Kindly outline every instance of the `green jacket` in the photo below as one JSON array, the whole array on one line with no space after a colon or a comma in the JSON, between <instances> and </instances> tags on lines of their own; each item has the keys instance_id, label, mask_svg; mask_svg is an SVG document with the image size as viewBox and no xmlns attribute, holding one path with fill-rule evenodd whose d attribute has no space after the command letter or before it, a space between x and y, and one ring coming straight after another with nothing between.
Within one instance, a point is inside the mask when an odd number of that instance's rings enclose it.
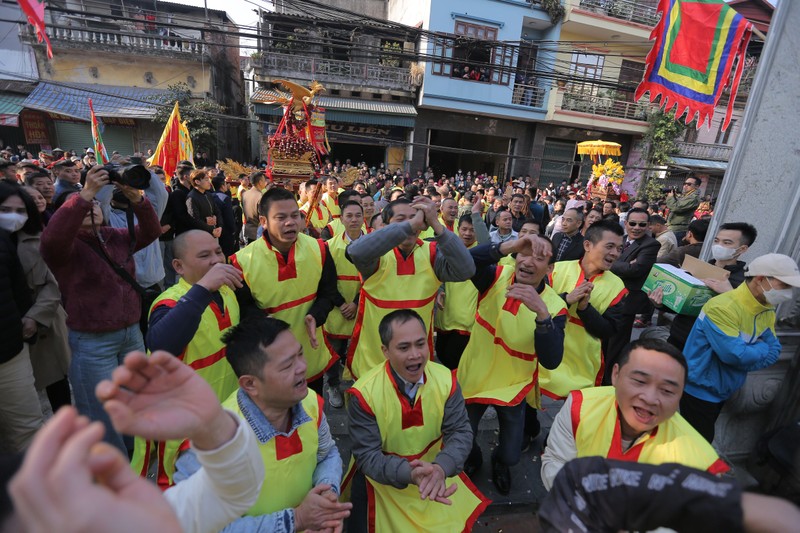
<instances>
[{"instance_id":1,"label":"green jacket","mask_svg":"<svg viewBox=\"0 0 800 533\"><path fill-rule=\"evenodd\" d=\"M680 197L672 196L667 196L666 200L666 204L670 211L667 220L668 227L670 231L686 231L695 211L699 205L700 201L699 191L697 190Z\"/></svg>"}]
</instances>

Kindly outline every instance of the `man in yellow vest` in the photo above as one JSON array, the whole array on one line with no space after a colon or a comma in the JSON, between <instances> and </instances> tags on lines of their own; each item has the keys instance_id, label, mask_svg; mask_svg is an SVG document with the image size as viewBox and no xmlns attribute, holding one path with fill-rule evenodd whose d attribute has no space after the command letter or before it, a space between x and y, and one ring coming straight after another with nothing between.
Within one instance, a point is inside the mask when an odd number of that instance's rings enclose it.
<instances>
[{"instance_id":1,"label":"man in yellow vest","mask_svg":"<svg viewBox=\"0 0 800 533\"><path fill-rule=\"evenodd\" d=\"M587 230L584 242L584 257L580 260L556 262L550 277L551 285L567 304L569 313L565 331L564 358L556 370L542 369L539 380L544 394L556 400L564 399L571 391L599 385L604 373L604 362L602 342L612 337L617 331L622 318L624 297L628 294L623 281L609 270L623 250L623 232L621 226L613 221L598 221Z\"/></svg>"},{"instance_id":2,"label":"man in yellow vest","mask_svg":"<svg viewBox=\"0 0 800 533\"><path fill-rule=\"evenodd\" d=\"M428 333L429 347L432 353L432 330L434 299L442 282L468 280L474 272L474 264L466 248L457 235L446 230L438 220L436 206L429 198L417 197L413 202L403 198L390 203L382 212L383 220L388 226L362 237L348 246L347 255L360 272L363 281L354 331L348 351L346 366L353 377L357 378L372 368L383 363L377 327L383 317L394 309L403 308L416 310L424 319ZM419 239L419 233L430 225L435 230L434 242L424 242Z\"/></svg>"},{"instance_id":3,"label":"man in yellow vest","mask_svg":"<svg viewBox=\"0 0 800 533\"><path fill-rule=\"evenodd\" d=\"M473 328L478 297L478 291L471 281L445 282L436 298L436 312L434 320L436 335L435 349L438 360L449 369L455 370L467 345ZM489 233L481 217L481 205L474 201L471 214L464 214L458 221L458 234L467 249L489 242Z\"/></svg>"},{"instance_id":4,"label":"man in yellow vest","mask_svg":"<svg viewBox=\"0 0 800 533\"><path fill-rule=\"evenodd\" d=\"M342 235L345 231L345 225L340 216L330 220L330 223L326 227L321 230L320 235L322 239L327 241L333 237ZM340 193L338 197L338 202L340 209L347 203L352 201L362 205L362 199L361 195L351 188ZM366 232L366 225L362 223L362 225L360 229Z\"/></svg>"},{"instance_id":5,"label":"man in yellow vest","mask_svg":"<svg viewBox=\"0 0 800 533\"><path fill-rule=\"evenodd\" d=\"M311 179L304 183L308 200L300 207L300 211L306 220L310 219L309 229L313 232L314 235L319 236L319 232L330 222L330 213L327 209L321 198L318 201L317 205L312 209L311 202L315 195L316 190L320 185L316 179Z\"/></svg>"},{"instance_id":6,"label":"man in yellow vest","mask_svg":"<svg viewBox=\"0 0 800 533\"><path fill-rule=\"evenodd\" d=\"M354 461L347 478L351 483L352 517L347 524L349 533L427 531L467 531L489 503L461 470L472 443L472 435L459 385L446 367L430 361L427 327L420 315L411 310L399 309L387 314L378 325L384 362L364 374L348 392L353 397L348 404L348 419Z\"/></svg>"},{"instance_id":7,"label":"man in yellow vest","mask_svg":"<svg viewBox=\"0 0 800 533\"><path fill-rule=\"evenodd\" d=\"M321 203L328 212L330 219L338 219L341 215L340 203L338 198L339 194L339 180L334 176L329 176L324 179L325 191L326 191L322 196Z\"/></svg>"},{"instance_id":8,"label":"man in yellow vest","mask_svg":"<svg viewBox=\"0 0 800 533\"><path fill-rule=\"evenodd\" d=\"M472 281L480 296L473 331L458 368L457 375L463 389L472 430L477 435L480 420L489 405L494 405L499 420L499 440L492 459L492 480L500 494L508 494L511 486L510 468L518 463L520 459L525 421L526 396L534 407L539 408L538 370L540 361L543 368L554 369L560 364L564 349L564 334L567 312L565 303L546 282L546 277L553 269L553 248L549 240L533 235L514 240L478 246L470 251L477 269ZM468 475L474 473L483 463L482 453L476 438L466 468ZM514 253L516 263L514 268L497 265L500 258Z\"/></svg>"},{"instance_id":9,"label":"man in yellow vest","mask_svg":"<svg viewBox=\"0 0 800 533\"><path fill-rule=\"evenodd\" d=\"M343 519L348 516L351 504L338 502L342 472L342 462L323 410L323 399L307 387L303 349L285 321L252 314L226 335L227 357L238 379L239 388L222 404L224 408L238 415L255 435L264 465L262 488L254 505L223 531L229 532L266 531L340 530ZM179 482L192 475L200 466L192 452L182 455L178 463Z\"/></svg>"},{"instance_id":10,"label":"man in yellow vest","mask_svg":"<svg viewBox=\"0 0 800 533\"><path fill-rule=\"evenodd\" d=\"M308 363L307 377L311 388L321 395L323 374L338 358L322 335L322 327L330 311L345 302L337 290L335 264L325 243L302 233L303 223L300 211L292 193L283 188L272 188L263 195L259 206L260 220L264 231L263 236L231 257L231 263L243 272L244 286L236 292L244 314L248 309L254 309L289 323L294 334L303 346L305 357Z\"/></svg>"},{"instance_id":11,"label":"man in yellow vest","mask_svg":"<svg viewBox=\"0 0 800 533\"><path fill-rule=\"evenodd\" d=\"M242 286L242 274L233 266L225 264L225 257L216 238L203 230L190 230L177 236L174 242L173 268L180 277L177 284L169 288L156 299L150 311L147 342L151 351L163 350L175 354L209 383L221 402L237 389L236 377L225 357L225 347L221 336L239 322L240 310L234 291ZM181 448L181 441L166 441L158 442L135 438L132 462L133 470L146 477L150 466L151 454L155 451L158 463L156 481L163 490L172 485L176 459Z\"/></svg>"},{"instance_id":12,"label":"man in yellow vest","mask_svg":"<svg viewBox=\"0 0 800 533\"><path fill-rule=\"evenodd\" d=\"M652 464L677 463L717 474L729 471L728 465L720 459L713 447L677 412L686 381L688 369L685 357L677 348L660 339L640 339L629 344L621 353L612 370L612 387L596 387L572 392L554 420L542 459L541 476L545 487L549 490L555 477L564 464L577 457L599 456L620 460Z\"/></svg>"},{"instance_id":13,"label":"man in yellow vest","mask_svg":"<svg viewBox=\"0 0 800 533\"><path fill-rule=\"evenodd\" d=\"M343 358L346 354L347 345L353 331L358 304L358 297L361 286L361 280L357 269L346 257L346 246L362 236L363 211L360 204L354 200L348 200L341 204L342 216L338 220L344 226L344 231L328 240L327 243L335 264L337 273L337 289L344 299L344 303L331 311L323 328L324 333L336 353ZM333 408L340 408L343 404L343 397L339 389L342 366L338 361L326 372L328 401ZM345 192L340 197L345 198Z\"/></svg>"}]
</instances>

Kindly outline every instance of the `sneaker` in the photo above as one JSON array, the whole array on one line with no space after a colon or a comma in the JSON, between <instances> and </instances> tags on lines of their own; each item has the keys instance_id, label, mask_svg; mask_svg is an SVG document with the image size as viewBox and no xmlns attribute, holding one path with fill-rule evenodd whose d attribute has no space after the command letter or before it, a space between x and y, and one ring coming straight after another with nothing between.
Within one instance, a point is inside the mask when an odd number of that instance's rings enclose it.
<instances>
[{"instance_id":1,"label":"sneaker","mask_svg":"<svg viewBox=\"0 0 800 533\"><path fill-rule=\"evenodd\" d=\"M510 470L508 466L496 459L492 459L492 482L499 493L503 495L508 495L510 491L511 481Z\"/></svg>"},{"instance_id":2,"label":"sneaker","mask_svg":"<svg viewBox=\"0 0 800 533\"><path fill-rule=\"evenodd\" d=\"M651 326L651 321L645 321L641 319L637 318L634 322L633 324L633 328L641 329L642 328L646 328Z\"/></svg>"},{"instance_id":3,"label":"sneaker","mask_svg":"<svg viewBox=\"0 0 800 533\"><path fill-rule=\"evenodd\" d=\"M344 405L344 401L343 396L341 392L338 387L326 386L327 390L328 399L328 403L334 408L340 408Z\"/></svg>"}]
</instances>

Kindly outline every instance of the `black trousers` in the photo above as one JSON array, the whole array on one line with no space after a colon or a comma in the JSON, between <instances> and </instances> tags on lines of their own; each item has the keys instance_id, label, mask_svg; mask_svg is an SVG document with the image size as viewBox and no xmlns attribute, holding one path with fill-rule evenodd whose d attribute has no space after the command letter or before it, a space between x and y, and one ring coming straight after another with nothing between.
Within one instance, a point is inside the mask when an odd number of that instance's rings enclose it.
<instances>
[{"instance_id":1,"label":"black trousers","mask_svg":"<svg viewBox=\"0 0 800 533\"><path fill-rule=\"evenodd\" d=\"M724 405L724 402L715 403L699 399L684 392L680 402L680 413L709 443L713 442L715 434L715 423Z\"/></svg>"},{"instance_id":2,"label":"black trousers","mask_svg":"<svg viewBox=\"0 0 800 533\"><path fill-rule=\"evenodd\" d=\"M465 335L455 331L439 331L436 335L435 349L436 355L441 363L449 369L453 370L457 369L461 357L470 339L470 335Z\"/></svg>"}]
</instances>

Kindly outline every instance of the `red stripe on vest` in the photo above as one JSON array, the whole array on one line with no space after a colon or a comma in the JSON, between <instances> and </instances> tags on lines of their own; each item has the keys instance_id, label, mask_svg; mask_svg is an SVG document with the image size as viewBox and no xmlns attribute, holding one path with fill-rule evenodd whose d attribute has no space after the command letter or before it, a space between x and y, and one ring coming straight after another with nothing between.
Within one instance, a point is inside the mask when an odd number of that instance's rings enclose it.
<instances>
[{"instance_id":1,"label":"red stripe on vest","mask_svg":"<svg viewBox=\"0 0 800 533\"><path fill-rule=\"evenodd\" d=\"M475 318L476 322L486 329L493 337L493 343L503 348L510 356L529 361L533 361L537 358L535 353L531 354L515 350L508 345L502 338L497 337L495 328L490 325L490 324L477 313Z\"/></svg>"},{"instance_id":2,"label":"red stripe on vest","mask_svg":"<svg viewBox=\"0 0 800 533\"><path fill-rule=\"evenodd\" d=\"M376 533L376 505L375 498L374 489L370 483L365 476L364 481L366 485L367 492L368 510L368 529L369 533Z\"/></svg>"},{"instance_id":3,"label":"red stripe on vest","mask_svg":"<svg viewBox=\"0 0 800 533\"><path fill-rule=\"evenodd\" d=\"M176 300L168 299L164 299L166 300L161 300L157 302L155 306L154 305L153 310L157 309L161 307L173 308L177 305L177 301Z\"/></svg>"},{"instance_id":4,"label":"red stripe on vest","mask_svg":"<svg viewBox=\"0 0 800 533\"><path fill-rule=\"evenodd\" d=\"M172 484L164 468L165 450L166 441L162 441L158 443L157 450L158 463L157 470L157 486L163 491L169 488Z\"/></svg>"},{"instance_id":5,"label":"red stripe on vest","mask_svg":"<svg viewBox=\"0 0 800 533\"><path fill-rule=\"evenodd\" d=\"M199 370L208 367L225 358L226 350L224 346L223 348L218 351L218 352L192 362L189 366L195 370Z\"/></svg>"},{"instance_id":6,"label":"red stripe on vest","mask_svg":"<svg viewBox=\"0 0 800 533\"><path fill-rule=\"evenodd\" d=\"M244 271L240 265L236 256L237 255L231 255L229 258L229 263L240 271Z\"/></svg>"},{"instance_id":7,"label":"red stripe on vest","mask_svg":"<svg viewBox=\"0 0 800 533\"><path fill-rule=\"evenodd\" d=\"M422 307L430 303L436 297L436 293L435 293L429 297L422 300L386 300L378 299L366 292L362 290L362 296L365 296L360 301L368 300L378 307L386 309L404 309L409 308Z\"/></svg>"},{"instance_id":8,"label":"red stripe on vest","mask_svg":"<svg viewBox=\"0 0 800 533\"><path fill-rule=\"evenodd\" d=\"M222 331L228 328L232 325L230 314L227 309L224 315L215 301L211 301L210 307L216 318L220 331Z\"/></svg>"},{"instance_id":9,"label":"red stripe on vest","mask_svg":"<svg viewBox=\"0 0 800 533\"><path fill-rule=\"evenodd\" d=\"M570 315L568 318L568 322L572 323L581 327L585 327L584 324L580 318L574 317Z\"/></svg>"},{"instance_id":10,"label":"red stripe on vest","mask_svg":"<svg viewBox=\"0 0 800 533\"><path fill-rule=\"evenodd\" d=\"M638 462L642 450L647 440L641 442L632 447L626 453L622 449L622 444L620 422L619 417L617 417L610 447L607 456L608 459L612 459L630 462ZM659 429L657 425L653 430L649 438L654 438Z\"/></svg>"},{"instance_id":11,"label":"red stripe on vest","mask_svg":"<svg viewBox=\"0 0 800 533\"><path fill-rule=\"evenodd\" d=\"M483 293L479 294L478 301L478 305L497 282L501 275L504 267L501 265L497 265L495 269L495 274L494 279L491 284Z\"/></svg>"},{"instance_id":12,"label":"red stripe on vest","mask_svg":"<svg viewBox=\"0 0 800 533\"><path fill-rule=\"evenodd\" d=\"M320 248L321 265L324 266L326 259L328 251L328 248L326 242L320 239L317 239L318 244ZM333 233L330 234L333 235Z\"/></svg>"},{"instance_id":13,"label":"red stripe on vest","mask_svg":"<svg viewBox=\"0 0 800 533\"><path fill-rule=\"evenodd\" d=\"M383 452L387 455L404 458L408 461L413 461L421 458L427 454L432 447L439 443L443 439L442 434L430 443L420 452L416 454L410 455L402 455L389 452Z\"/></svg>"},{"instance_id":14,"label":"red stripe on vest","mask_svg":"<svg viewBox=\"0 0 800 533\"><path fill-rule=\"evenodd\" d=\"M339 356L330 344L329 339L325 336L323 331L322 339L325 345L328 349L332 356L325 368L318 373L313 376L307 377L307 382L311 382L315 381L320 378L339 360Z\"/></svg>"},{"instance_id":15,"label":"red stripe on vest","mask_svg":"<svg viewBox=\"0 0 800 533\"><path fill-rule=\"evenodd\" d=\"M462 533L466 533L472 531L474 524L480 516L493 501L484 496L465 473L461 472L458 476L466 486L481 502L468 518L462 531Z\"/></svg>"},{"instance_id":16,"label":"red stripe on vest","mask_svg":"<svg viewBox=\"0 0 800 533\"><path fill-rule=\"evenodd\" d=\"M582 392L580 390L571 392L572 402L570 415L571 413L572 427L573 437L577 439L577 433L580 420L581 407L583 399Z\"/></svg>"},{"instance_id":17,"label":"red stripe on vest","mask_svg":"<svg viewBox=\"0 0 800 533\"><path fill-rule=\"evenodd\" d=\"M618 303L628 294L628 290L627 289L623 289L610 304L609 307L612 307Z\"/></svg>"},{"instance_id":18,"label":"red stripe on vest","mask_svg":"<svg viewBox=\"0 0 800 533\"><path fill-rule=\"evenodd\" d=\"M363 324L365 310L366 294L363 288L360 291L359 304L354 328L351 341L348 346L347 354L345 360L345 364L347 368L356 379L359 377L353 372L352 365L355 351L358 344Z\"/></svg>"},{"instance_id":19,"label":"red stripe on vest","mask_svg":"<svg viewBox=\"0 0 800 533\"><path fill-rule=\"evenodd\" d=\"M323 397L317 394L318 406L318 410L317 425L318 429L320 428L323 417L324 409L324 401Z\"/></svg>"},{"instance_id":20,"label":"red stripe on vest","mask_svg":"<svg viewBox=\"0 0 800 533\"><path fill-rule=\"evenodd\" d=\"M295 260L295 253L296 243L291 246L288 255L288 260L285 260L282 253L274 249L267 238L266 232L263 236L265 242L269 250L273 251L276 256L278 267L278 282L297 278L297 270Z\"/></svg>"},{"instance_id":21,"label":"red stripe on vest","mask_svg":"<svg viewBox=\"0 0 800 533\"><path fill-rule=\"evenodd\" d=\"M502 307L502 310L510 313L514 316L516 316L519 310L522 303L520 300L511 298L506 298L505 302Z\"/></svg>"},{"instance_id":22,"label":"red stripe on vest","mask_svg":"<svg viewBox=\"0 0 800 533\"><path fill-rule=\"evenodd\" d=\"M435 268L435 261L437 250L437 242L433 241L429 243L429 249L430 263L432 268Z\"/></svg>"},{"instance_id":23,"label":"red stripe on vest","mask_svg":"<svg viewBox=\"0 0 800 533\"><path fill-rule=\"evenodd\" d=\"M385 369L390 381L394 388L396 394L401 405L402 412L401 417L401 429L403 430L415 427L420 427L424 425L424 420L422 408L422 399L418 398L412 407L409 399L401 392L398 384L394 378L389 364L385 364Z\"/></svg>"},{"instance_id":24,"label":"red stripe on vest","mask_svg":"<svg viewBox=\"0 0 800 533\"><path fill-rule=\"evenodd\" d=\"M303 451L302 441L296 428L289 436L279 435L275 436L275 442L276 460L279 461L300 453Z\"/></svg>"},{"instance_id":25,"label":"red stripe on vest","mask_svg":"<svg viewBox=\"0 0 800 533\"><path fill-rule=\"evenodd\" d=\"M302 304L314 300L317 294L316 292L301 298L287 302L275 307L265 308L263 311L270 314L285 310Z\"/></svg>"},{"instance_id":26,"label":"red stripe on vest","mask_svg":"<svg viewBox=\"0 0 800 533\"><path fill-rule=\"evenodd\" d=\"M359 403L359 404L364 411L371 416L376 417L373 411L368 404L360 391L352 387L346 391L346 394L350 394L354 396Z\"/></svg>"},{"instance_id":27,"label":"red stripe on vest","mask_svg":"<svg viewBox=\"0 0 800 533\"><path fill-rule=\"evenodd\" d=\"M404 258L398 247L393 250L397 265L396 276L406 276L415 274L415 264L413 251L409 256Z\"/></svg>"},{"instance_id":28,"label":"red stripe on vest","mask_svg":"<svg viewBox=\"0 0 800 533\"><path fill-rule=\"evenodd\" d=\"M343 275L339 275L338 274L337 279L343 281L360 281L362 277L358 276Z\"/></svg>"},{"instance_id":29,"label":"red stripe on vest","mask_svg":"<svg viewBox=\"0 0 800 533\"><path fill-rule=\"evenodd\" d=\"M720 458L718 458L712 465L707 468L707 471L712 474L717 475L730 471L730 467L725 461Z\"/></svg>"}]
</instances>

